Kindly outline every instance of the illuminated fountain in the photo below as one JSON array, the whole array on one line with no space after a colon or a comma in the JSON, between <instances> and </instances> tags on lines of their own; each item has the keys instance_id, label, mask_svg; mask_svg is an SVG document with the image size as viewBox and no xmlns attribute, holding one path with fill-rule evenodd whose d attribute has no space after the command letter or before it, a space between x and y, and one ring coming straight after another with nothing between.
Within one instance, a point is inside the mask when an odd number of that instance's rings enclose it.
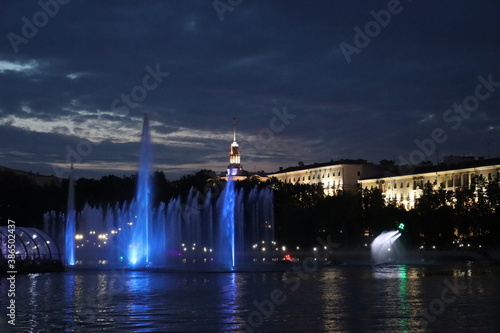
<instances>
[{"instance_id":1,"label":"illuminated fountain","mask_svg":"<svg viewBox=\"0 0 500 333\"><path fill-rule=\"evenodd\" d=\"M151 143L148 120L145 115L142 135L137 190L134 200L120 204L95 207L86 204L80 212L75 213L68 202L67 218L61 213L49 212L44 215L45 230L60 240L64 238L68 266L73 263L78 266L147 267L158 267L185 270L198 270L229 271L246 268L256 263L269 262L270 257L269 250L275 247L274 230L273 190L266 188L260 189L256 187L246 192L242 189L237 189L234 181L222 182L206 193L202 193L192 188L187 196L174 198L167 203L161 203L156 207L152 207L151 200L152 192L150 180L150 173L152 162ZM74 247L74 259L70 261L71 253Z\"/></svg>"},{"instance_id":2,"label":"illuminated fountain","mask_svg":"<svg viewBox=\"0 0 500 333\"><path fill-rule=\"evenodd\" d=\"M392 263L396 263L398 259L398 247L396 243L397 239L401 236L400 230L394 230L392 231L385 231L375 238L371 244L371 250L372 260L375 265Z\"/></svg>"},{"instance_id":3,"label":"illuminated fountain","mask_svg":"<svg viewBox=\"0 0 500 333\"><path fill-rule=\"evenodd\" d=\"M224 191L221 212L222 215L220 220L221 224L219 228L219 239L218 250L221 266L227 270L235 270L235 227L236 199L236 195L234 187L234 181L229 177L226 187Z\"/></svg>"},{"instance_id":4,"label":"illuminated fountain","mask_svg":"<svg viewBox=\"0 0 500 333\"><path fill-rule=\"evenodd\" d=\"M149 127L149 121L147 115L145 115L143 125L141 140L138 180L136 198L136 218L135 222L132 226L130 233L131 239L129 243L128 256L129 262L133 265L140 263L144 263L149 266L149 240L151 224L151 190L150 175L152 159L152 151Z\"/></svg>"},{"instance_id":5,"label":"illuminated fountain","mask_svg":"<svg viewBox=\"0 0 500 333\"><path fill-rule=\"evenodd\" d=\"M75 206L74 187L73 168L72 164L69 180L68 189L68 198L66 218L65 231L64 235L65 235L64 251L65 255L65 264L71 266L75 264L75 244L74 239L76 232L76 215Z\"/></svg>"}]
</instances>

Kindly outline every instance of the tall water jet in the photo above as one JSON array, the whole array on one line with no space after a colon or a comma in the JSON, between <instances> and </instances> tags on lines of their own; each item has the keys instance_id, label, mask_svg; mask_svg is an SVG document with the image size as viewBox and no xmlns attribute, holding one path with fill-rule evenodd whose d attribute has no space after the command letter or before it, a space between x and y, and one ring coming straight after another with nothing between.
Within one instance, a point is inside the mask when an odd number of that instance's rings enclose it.
<instances>
[{"instance_id":1,"label":"tall water jet","mask_svg":"<svg viewBox=\"0 0 500 333\"><path fill-rule=\"evenodd\" d=\"M387 263L393 263L397 261L397 252L395 249L395 242L401 235L400 231L396 230L391 231L385 231L375 238L371 244L371 250L372 260L375 265Z\"/></svg>"},{"instance_id":2,"label":"tall water jet","mask_svg":"<svg viewBox=\"0 0 500 333\"><path fill-rule=\"evenodd\" d=\"M69 178L68 191L68 197L66 218L65 231L65 257L66 265L75 265L75 240L76 222L76 218L74 190L74 186L73 165L71 165L71 169Z\"/></svg>"},{"instance_id":3,"label":"tall water jet","mask_svg":"<svg viewBox=\"0 0 500 333\"><path fill-rule=\"evenodd\" d=\"M132 201L103 206L86 204L80 212L75 214L73 180L71 180L67 214L52 212L47 212L44 216L44 228L63 244L67 241L68 257L72 251L74 260L68 259L68 263L83 267L107 266L112 267L163 267L171 269L230 271L238 269L248 269L251 265L272 263L270 261L275 243L274 234L273 192L269 187L260 189L256 186L247 192L244 187L237 189L236 182L230 176L227 184L214 183L208 191L203 194L193 186L186 196L175 197L154 207L152 203L152 190L150 174L152 162L152 152L148 118L145 114L141 137L139 166L136 195ZM232 146L233 158L239 154L237 144ZM235 158L233 166L240 167L239 159Z\"/></svg>"},{"instance_id":4,"label":"tall water jet","mask_svg":"<svg viewBox=\"0 0 500 333\"><path fill-rule=\"evenodd\" d=\"M139 165L138 179L136 197L136 214L133 221L128 222L132 224L131 240L128 253L129 263L133 265L140 264L150 265L149 254L149 236L151 229L151 191L150 174L152 159L152 153L151 140L149 130L149 120L146 113L144 119L141 138Z\"/></svg>"},{"instance_id":5,"label":"tall water jet","mask_svg":"<svg viewBox=\"0 0 500 333\"><path fill-rule=\"evenodd\" d=\"M230 177L229 177L223 193L222 209L221 213L218 250L220 263L223 269L234 270L236 265L235 258L235 213L236 203L234 180Z\"/></svg>"}]
</instances>

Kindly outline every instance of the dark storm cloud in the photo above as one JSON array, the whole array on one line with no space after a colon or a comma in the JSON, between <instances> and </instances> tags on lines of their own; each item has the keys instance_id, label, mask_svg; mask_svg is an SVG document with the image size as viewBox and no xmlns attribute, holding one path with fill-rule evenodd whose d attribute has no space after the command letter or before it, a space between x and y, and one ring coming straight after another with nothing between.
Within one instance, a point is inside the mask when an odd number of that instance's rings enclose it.
<instances>
[{"instance_id":1,"label":"dark storm cloud","mask_svg":"<svg viewBox=\"0 0 500 333\"><path fill-rule=\"evenodd\" d=\"M366 24L374 19L370 12L387 9L389 1L354 2L350 1L246 1L225 14L222 22L210 1L72 1L59 7L59 11L27 43L18 45L19 52L15 52L7 36L10 32L22 36L23 16L31 21L40 8L37 2L3 2L0 6L0 34L4 41L0 47L0 112L2 165L34 170L34 165L63 165L67 147L86 139L96 144L93 153L81 164L93 162L101 174L135 168L142 113L150 112L157 165L176 175L209 166L221 171L225 168L228 146L232 138L231 117L239 117L237 128L245 168L272 171L301 160L307 163L345 157L359 157L374 161L392 158L415 149L414 140L429 137L434 128L443 127L449 139L438 147L441 154L484 154L487 141L493 144L491 153L500 154L494 143L499 141L500 121L498 113L500 93L494 91L456 131L443 120L443 112L473 93L481 76L493 75L494 81L500 81L498 59L500 27L499 23L500 3L488 1L446 1L440 2L400 1L401 11L348 62L339 45L343 42L354 45L355 27L364 30ZM276 115L273 111L285 108L295 116L283 130L275 133L272 141L263 140L261 135ZM143 98L133 99L150 73L148 68L166 73L153 89ZM122 98L128 94L130 105ZM104 170L108 160L109 170Z\"/></svg>"}]
</instances>

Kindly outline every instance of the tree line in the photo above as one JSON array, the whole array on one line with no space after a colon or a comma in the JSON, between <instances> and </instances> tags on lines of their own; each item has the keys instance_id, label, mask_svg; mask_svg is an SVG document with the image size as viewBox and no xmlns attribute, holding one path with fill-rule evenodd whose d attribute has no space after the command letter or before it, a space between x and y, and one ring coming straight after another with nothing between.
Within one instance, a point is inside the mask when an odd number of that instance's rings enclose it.
<instances>
[{"instance_id":1,"label":"tree line","mask_svg":"<svg viewBox=\"0 0 500 333\"><path fill-rule=\"evenodd\" d=\"M443 185L437 187L430 183L425 184L413 210L407 210L395 201L387 202L379 189L359 189L355 191L339 191L333 196L325 196L322 184L298 184L284 183L272 178L265 182L253 179L237 182L237 187L248 191L255 186L272 188L274 192L275 234L277 242L292 248L309 249L317 243L316 238L329 236L345 248L362 249L380 232L404 226L403 237L408 246L430 248L434 246L445 249L457 247L459 243L474 246L480 245L484 248L497 246L496 236L500 235L500 184L498 178L488 181L481 177L474 177L469 186L448 192ZM32 179L3 170L0 174L0 225L7 225L7 219L15 220L20 226L42 227L43 213L52 210L65 212L67 206L68 180L64 180L58 185L39 186ZM133 200L136 191L137 175L119 177L111 175L96 179L79 178L75 182L75 192L76 210L82 210L85 204L96 206L120 203ZM217 197L226 184L213 171L204 169L192 174L184 176L177 180L168 180L163 171L156 171L151 176L153 205L157 205L161 202L166 202L175 197L185 198L192 188L205 195L212 190L212 197Z\"/></svg>"}]
</instances>

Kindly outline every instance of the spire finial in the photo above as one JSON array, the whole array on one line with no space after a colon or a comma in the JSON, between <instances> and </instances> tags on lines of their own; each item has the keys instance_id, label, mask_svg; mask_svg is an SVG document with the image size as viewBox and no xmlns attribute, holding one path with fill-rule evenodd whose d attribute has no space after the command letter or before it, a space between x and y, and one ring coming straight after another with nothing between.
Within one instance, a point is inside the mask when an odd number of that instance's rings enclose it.
<instances>
[{"instance_id":1,"label":"spire finial","mask_svg":"<svg viewBox=\"0 0 500 333\"><path fill-rule=\"evenodd\" d=\"M234 117L232 118L233 126L233 141L236 142L236 136L235 131L237 119L238 118Z\"/></svg>"}]
</instances>

